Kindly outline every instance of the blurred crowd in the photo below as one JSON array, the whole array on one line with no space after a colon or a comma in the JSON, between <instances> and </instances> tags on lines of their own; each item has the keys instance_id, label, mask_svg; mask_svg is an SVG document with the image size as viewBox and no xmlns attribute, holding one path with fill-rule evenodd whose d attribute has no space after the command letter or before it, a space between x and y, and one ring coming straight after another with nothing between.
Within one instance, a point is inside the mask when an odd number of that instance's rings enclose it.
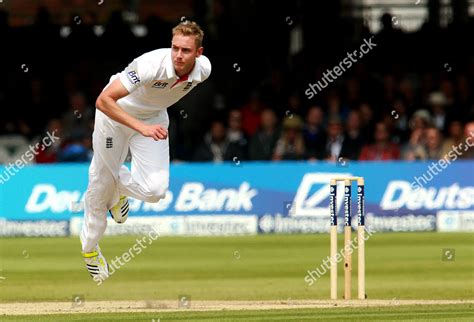
<instances>
[{"instance_id":1,"label":"blurred crowd","mask_svg":"<svg viewBox=\"0 0 474 322\"><path fill-rule=\"evenodd\" d=\"M425 108L410 111L402 98L397 98L394 102L392 109L387 109L379 116L375 116L374 107L365 101L353 107L343 104L336 95L325 105L309 105L302 114L290 109L280 118L274 110L255 98L244 107L229 110L227 120L214 120L203 142L197 149L193 159L198 161L275 160L322 160L343 162L347 160L434 160L445 158L453 160L474 158L474 130L474 120L466 121L468 117L462 113L458 114L452 100L450 105L443 92L431 92Z\"/></svg>"},{"instance_id":2,"label":"blurred crowd","mask_svg":"<svg viewBox=\"0 0 474 322\"><path fill-rule=\"evenodd\" d=\"M416 41L422 38L454 41L450 35L459 31L459 25L446 30L425 24L419 32L407 34L393 28L391 17L387 14L382 17L383 29L375 35L376 49L311 100L303 93L309 84L319 80L326 69L338 64L348 50L357 48L369 31L363 28L353 39L340 38L344 45L320 49L308 43L308 30L303 19L279 33L259 44L259 37L250 35L261 24L274 23L275 20L250 22L244 51L241 38L236 53L230 53L240 31L231 30L228 8L216 1L212 10L213 18L200 17L198 8L195 17L205 30L205 53L214 65L211 78L170 109L170 145L172 161L315 160L341 161L346 160L424 160L474 158L474 111L473 88L474 60L471 51L458 52L449 62L431 57L416 58L425 62L417 67L408 55L399 55L401 46L426 55L427 43ZM94 121L95 99L112 74L120 71L135 57L146 51L169 46L173 24L151 16L144 23L148 33L143 37L137 37L118 11L113 13L100 37L94 29L97 23L92 12L83 15L80 25L73 16L66 32L53 22L47 9L40 7L34 25L15 28L9 26L7 12L0 12L0 37L8 43L19 42L18 47L0 53L0 60L6 76L0 81L0 104L5 116L1 119L0 148L0 163L13 163L33 146L35 163L74 162L89 162L93 154L91 137ZM41 145L42 139L53 132L59 138L49 146ZM472 34L472 28L466 24L465 42ZM41 46L33 45L35 37L41 39ZM275 49L266 46L273 41L279 44ZM298 36L298 30L306 30L306 37Z\"/></svg>"}]
</instances>

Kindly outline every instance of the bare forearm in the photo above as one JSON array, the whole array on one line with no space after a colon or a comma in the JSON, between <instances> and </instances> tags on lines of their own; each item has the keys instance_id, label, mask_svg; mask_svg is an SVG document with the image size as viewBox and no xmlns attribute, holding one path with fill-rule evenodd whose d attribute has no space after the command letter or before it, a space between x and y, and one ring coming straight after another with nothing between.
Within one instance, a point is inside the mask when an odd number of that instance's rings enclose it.
<instances>
[{"instance_id":1,"label":"bare forearm","mask_svg":"<svg viewBox=\"0 0 474 322\"><path fill-rule=\"evenodd\" d=\"M140 133L141 133L144 125L145 124L129 114L120 107L113 98L109 97L99 97L96 103L97 108L112 119Z\"/></svg>"}]
</instances>

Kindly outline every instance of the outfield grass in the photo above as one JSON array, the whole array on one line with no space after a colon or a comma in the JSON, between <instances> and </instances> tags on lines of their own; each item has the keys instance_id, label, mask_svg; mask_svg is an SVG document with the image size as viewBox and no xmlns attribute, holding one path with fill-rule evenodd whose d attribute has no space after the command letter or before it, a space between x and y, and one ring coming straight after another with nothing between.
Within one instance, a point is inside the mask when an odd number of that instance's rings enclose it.
<instances>
[{"instance_id":1,"label":"outfield grass","mask_svg":"<svg viewBox=\"0 0 474 322\"><path fill-rule=\"evenodd\" d=\"M316 268L329 253L329 235L268 235L245 237L213 237L185 238L167 237L159 238L123 267L101 286L97 286L91 279L83 266L78 238L0 238L1 264L0 295L0 302L70 301L74 295L81 295L86 300L108 300L177 299L181 295L189 296L193 300L213 300L329 299L329 278L327 274L310 287L303 281L307 270ZM474 294L474 238L473 234L449 233L380 233L372 236L366 244L366 289L369 299L474 299ZM110 259L121 254L135 243L135 237L105 237L101 245L104 255ZM455 249L454 259L450 261L442 261L442 249ZM353 274L353 296L356 297L356 270ZM342 294L342 265L340 265L339 294ZM355 259L353 267L357 267Z\"/></svg>"},{"instance_id":2,"label":"outfield grass","mask_svg":"<svg viewBox=\"0 0 474 322\"><path fill-rule=\"evenodd\" d=\"M473 307L469 305L457 305L423 306L419 305L387 308L364 308L312 309L257 311L229 311L207 312L133 313L93 314L77 314L56 316L52 315L30 316L17 316L3 317L1 321L51 321L56 319L62 321L149 321L158 321L162 322L169 321L239 321L313 321L317 320L328 321L386 321L390 320L403 321L444 321L448 320L459 321L473 321Z\"/></svg>"}]
</instances>

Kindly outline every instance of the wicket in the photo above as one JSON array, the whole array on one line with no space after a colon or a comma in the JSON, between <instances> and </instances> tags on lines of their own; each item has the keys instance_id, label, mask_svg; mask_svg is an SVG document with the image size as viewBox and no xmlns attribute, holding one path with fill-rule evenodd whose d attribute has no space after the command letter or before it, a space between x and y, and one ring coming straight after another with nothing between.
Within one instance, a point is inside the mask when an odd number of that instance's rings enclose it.
<instances>
[{"instance_id":1,"label":"wicket","mask_svg":"<svg viewBox=\"0 0 474 322\"><path fill-rule=\"evenodd\" d=\"M358 229L357 233L358 253L358 299L365 299L365 246L364 242L365 228L364 197L364 177L347 177L345 178L333 178L330 182L330 200L329 204L330 212L330 283L331 299L337 299L337 212L336 208L337 188L337 182L344 181L344 299L349 300L351 297L352 256L351 241L351 189L353 181L357 181L357 199Z\"/></svg>"}]
</instances>

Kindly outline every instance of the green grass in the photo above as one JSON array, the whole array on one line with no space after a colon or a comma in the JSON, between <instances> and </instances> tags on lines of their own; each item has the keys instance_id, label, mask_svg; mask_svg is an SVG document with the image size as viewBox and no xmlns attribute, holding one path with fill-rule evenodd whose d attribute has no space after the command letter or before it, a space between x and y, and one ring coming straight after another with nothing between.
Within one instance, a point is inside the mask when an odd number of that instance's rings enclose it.
<instances>
[{"instance_id":1,"label":"green grass","mask_svg":"<svg viewBox=\"0 0 474 322\"><path fill-rule=\"evenodd\" d=\"M86 301L99 300L154 300L165 299L178 300L179 295L188 295L193 300L246 300L329 299L329 274L325 275L312 286L308 286L304 280L307 271L317 268L329 252L329 235L267 235L244 237L210 237L190 238L160 237L124 266L99 287L92 281L83 265L78 238L0 238L0 273L5 279L0 279L0 302L65 301L70 301L74 295L82 295ZM366 289L369 299L474 299L474 235L465 233L376 233L366 243ZM105 237L101 243L102 252L109 260L129 249L135 242L135 237ZM243 315L256 316L272 318L270 313L228 312L203 313L202 318L228 314L230 319ZM456 250L452 261L442 261L442 250L447 248ZM353 256L353 296L356 296L357 256ZM329 312L329 310L298 310L304 319L313 312ZM343 290L343 272L340 264L339 275L339 295ZM288 311L278 311L276 319L287 320ZM201 313L175 313L174 317L196 314L196 320ZM337 309L336 312L350 312L352 309ZM151 315L138 314L151 320ZM378 312L375 308L362 312ZM342 248L342 235L338 245ZM401 308L389 308L395 312ZM393 313L393 318L397 317L399 313ZM393 312L386 308L387 314ZM431 309L426 312L436 312Z\"/></svg>"},{"instance_id":2,"label":"green grass","mask_svg":"<svg viewBox=\"0 0 474 322\"><path fill-rule=\"evenodd\" d=\"M472 321L474 316L472 305L465 305L408 306L385 308L350 308L328 309L296 309L263 311L229 311L207 312L188 312L124 313L102 314L81 314L61 315L59 320L64 321L152 321L170 321L202 321L313 321L317 320L326 321L387 321L391 320L402 321L444 321L448 320L459 321ZM49 315L29 316L18 316L2 317L2 321L51 321L59 317Z\"/></svg>"}]
</instances>

